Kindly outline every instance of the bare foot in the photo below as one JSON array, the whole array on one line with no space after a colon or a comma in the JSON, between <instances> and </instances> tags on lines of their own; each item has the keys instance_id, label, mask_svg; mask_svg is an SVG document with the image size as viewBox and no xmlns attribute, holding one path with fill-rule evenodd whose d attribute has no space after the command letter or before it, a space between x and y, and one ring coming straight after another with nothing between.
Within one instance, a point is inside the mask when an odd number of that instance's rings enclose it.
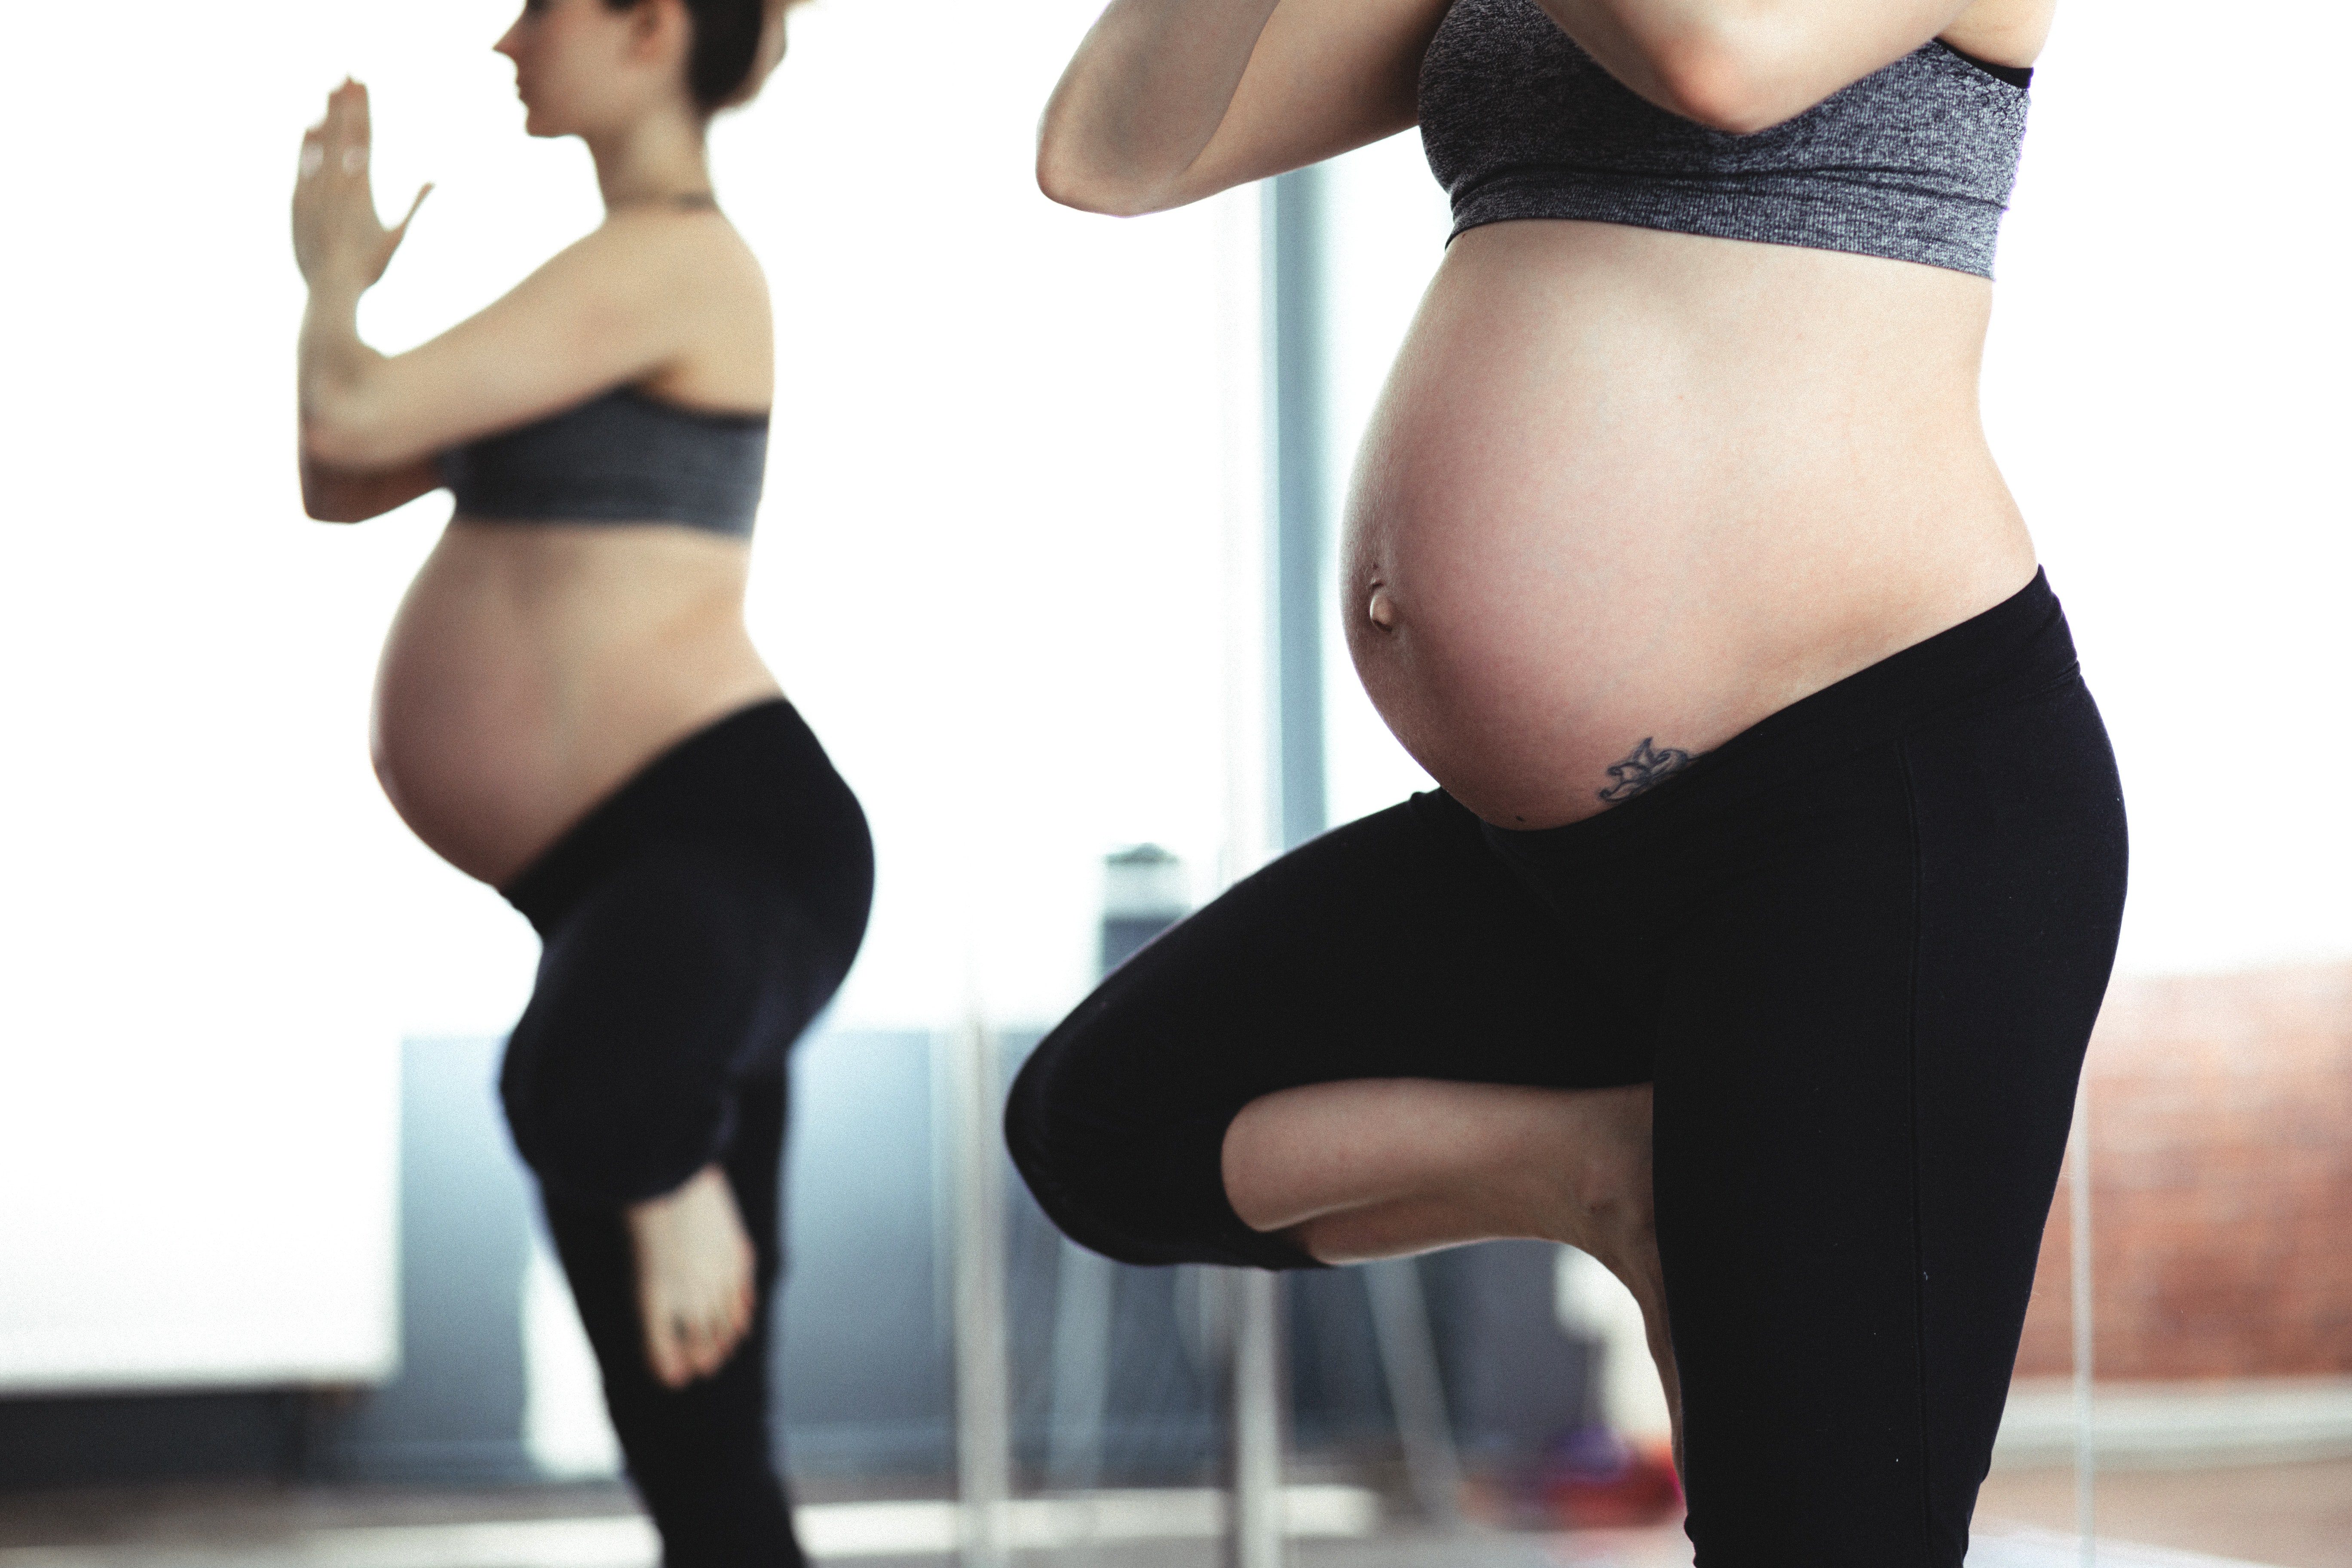
<instances>
[{"instance_id":1,"label":"bare foot","mask_svg":"<svg viewBox=\"0 0 2352 1568\"><path fill-rule=\"evenodd\" d=\"M673 1192L629 1206L625 1212L635 1255L640 1310L649 1366L659 1382L674 1389L719 1371L741 1340L753 1314L755 1252L723 1172L715 1164L703 1168Z\"/></svg>"},{"instance_id":2,"label":"bare foot","mask_svg":"<svg viewBox=\"0 0 2352 1568\"><path fill-rule=\"evenodd\" d=\"M1656 1244L1653 1184L1653 1088L1645 1084L1620 1089L1563 1092L1554 1114L1559 1156L1538 1166L1553 1173L1557 1183L1547 1235L1588 1253L1623 1282L1641 1308L1648 1347L1661 1382L1670 1419L1674 1459L1678 1475L1684 1468L1683 1421L1677 1367L1671 1341L1661 1258Z\"/></svg>"}]
</instances>

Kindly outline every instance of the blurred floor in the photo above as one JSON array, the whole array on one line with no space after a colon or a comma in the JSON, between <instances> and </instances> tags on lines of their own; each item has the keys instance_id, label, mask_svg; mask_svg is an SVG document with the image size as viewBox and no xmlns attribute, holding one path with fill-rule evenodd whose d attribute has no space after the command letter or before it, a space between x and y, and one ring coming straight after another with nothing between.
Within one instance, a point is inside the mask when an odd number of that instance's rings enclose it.
<instances>
[{"instance_id":1,"label":"blurred floor","mask_svg":"<svg viewBox=\"0 0 2352 1568\"><path fill-rule=\"evenodd\" d=\"M652 1568L657 1544L624 1488L603 1486L463 1492L375 1489L168 1488L0 1499L0 1568ZM1008 1532L1017 1544L1055 1542L1055 1549L1013 1551L1010 1568L1216 1568L1223 1499L1209 1491L1166 1489L1152 1492L1090 1494L1083 1500L1021 1500L1008 1510ZM1494 1535L1466 1539L1424 1531L1381 1535L1376 1494L1349 1486L1288 1488L1296 1568L1549 1568L1539 1538ZM803 1533L814 1557L871 1568L947 1568L956 1521L951 1505L928 1499L878 1499L803 1503Z\"/></svg>"},{"instance_id":2,"label":"blurred floor","mask_svg":"<svg viewBox=\"0 0 2352 1568\"><path fill-rule=\"evenodd\" d=\"M594 1484L457 1492L418 1489L189 1486L0 1497L0 1568L651 1568L656 1546L625 1488ZM2270 1568L2352 1568L2352 1460L2184 1472L2117 1472L2101 1478L2100 1562L2108 1568L2206 1568L2252 1563ZM1369 1492L1329 1486L1299 1490L1322 1535L1293 1542L1295 1568L1688 1568L1691 1555L1678 1527L1549 1534L1440 1533L1406 1523L1370 1533ZM1088 1510L1057 1504L1015 1526L1028 1540L1087 1538L1055 1550L1015 1551L1011 1568L1216 1568L1219 1554L1205 1494L1171 1494L1122 1505L1115 1493ZM2072 1474L2053 1470L1997 1473L1985 1489L1970 1568L2074 1568ZM814 1554L871 1568L946 1568L946 1552L897 1549L948 1529L941 1504L918 1497L891 1500L864 1487L856 1497L812 1495L807 1515ZM1168 1537L1139 1539L1157 1520Z\"/></svg>"},{"instance_id":3,"label":"blurred floor","mask_svg":"<svg viewBox=\"0 0 2352 1568\"><path fill-rule=\"evenodd\" d=\"M2100 1536L2254 1562L2280 1568L2352 1568L2352 1458L2302 1463L2221 1467L2189 1470L2162 1469L2107 1470L2097 1478L2097 1524ZM1979 1518L2071 1531L2074 1523L2074 1477L2070 1469L1997 1471L1988 1481L1979 1500Z\"/></svg>"},{"instance_id":4,"label":"blurred floor","mask_svg":"<svg viewBox=\"0 0 2352 1568\"><path fill-rule=\"evenodd\" d=\"M633 1496L619 1483L464 1490L379 1487L277 1486L261 1483L187 1483L160 1487L109 1488L0 1497L0 1565L14 1568L110 1568L117 1564L158 1568L163 1564L264 1563L350 1561L352 1551L404 1532L447 1531L451 1526L502 1528L555 1524L558 1535L643 1528ZM577 1552L549 1555L545 1568L584 1562ZM411 1568L426 1568L435 1552L415 1553ZM520 1557L514 1568L533 1568L531 1558Z\"/></svg>"}]
</instances>

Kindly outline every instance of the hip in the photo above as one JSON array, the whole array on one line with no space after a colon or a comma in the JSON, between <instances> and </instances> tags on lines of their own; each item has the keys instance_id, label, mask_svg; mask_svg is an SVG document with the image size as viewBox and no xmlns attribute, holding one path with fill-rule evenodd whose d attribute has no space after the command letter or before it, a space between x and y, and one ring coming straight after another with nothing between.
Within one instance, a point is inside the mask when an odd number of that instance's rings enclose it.
<instances>
[{"instance_id":1,"label":"hip","mask_svg":"<svg viewBox=\"0 0 2352 1568\"><path fill-rule=\"evenodd\" d=\"M2041 900L2075 911L2054 925L2031 915L2039 941L2084 939L2111 955L2128 856L2121 783L2098 709L2083 679L2063 609L2042 574L1997 605L1776 711L1614 810L1553 828L1522 831L1479 824L1486 849L1558 912L1588 922L1595 895L1604 889L1614 928L1686 927L1705 904L1736 908L1780 884L1817 885L1823 899L1874 883L1886 890L1889 910L1908 910L1939 888L2022 914Z\"/></svg>"},{"instance_id":2,"label":"hip","mask_svg":"<svg viewBox=\"0 0 2352 1568\"><path fill-rule=\"evenodd\" d=\"M818 941L837 949L844 970L861 940L872 896L874 864L871 836L861 805L808 726L788 700L776 696L736 710L669 745L601 800L500 886L500 891L545 935L621 867L656 855L699 857L782 890Z\"/></svg>"}]
</instances>

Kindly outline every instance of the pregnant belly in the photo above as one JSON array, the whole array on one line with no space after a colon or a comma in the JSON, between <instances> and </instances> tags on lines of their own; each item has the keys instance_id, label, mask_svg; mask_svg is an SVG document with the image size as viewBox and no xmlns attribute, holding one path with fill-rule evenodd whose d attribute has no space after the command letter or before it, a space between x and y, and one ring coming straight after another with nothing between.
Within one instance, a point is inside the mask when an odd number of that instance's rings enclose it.
<instances>
[{"instance_id":1,"label":"pregnant belly","mask_svg":"<svg viewBox=\"0 0 2352 1568\"><path fill-rule=\"evenodd\" d=\"M1431 288L1369 427L1349 502L1340 596L1349 644L1370 696L1401 741L1443 785L1487 820L1507 826L1551 826L1602 811L1786 704L1994 605L2031 579L2033 550L1983 441L1974 384L1988 303L1979 279L1899 262L1580 223L1514 222L1470 231L1454 243Z\"/></svg>"},{"instance_id":2,"label":"pregnant belly","mask_svg":"<svg viewBox=\"0 0 2352 1568\"><path fill-rule=\"evenodd\" d=\"M730 712L775 693L775 686L740 626L741 547L724 542L660 537L680 530L571 530L454 523L411 587L387 641L378 671L372 740L377 773L397 812L428 846L466 873L504 886L593 805L671 744Z\"/></svg>"}]
</instances>

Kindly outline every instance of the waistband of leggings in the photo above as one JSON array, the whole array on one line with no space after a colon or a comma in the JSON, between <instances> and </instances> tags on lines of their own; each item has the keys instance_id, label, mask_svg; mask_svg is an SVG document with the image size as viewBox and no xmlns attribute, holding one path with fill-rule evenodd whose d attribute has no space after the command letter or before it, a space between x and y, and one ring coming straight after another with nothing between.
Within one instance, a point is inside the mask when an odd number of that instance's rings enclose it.
<instances>
[{"instance_id":1,"label":"waistband of leggings","mask_svg":"<svg viewBox=\"0 0 2352 1568\"><path fill-rule=\"evenodd\" d=\"M1550 865L1622 851L1675 832L1688 822L1902 737L1941 718L2019 700L2067 679L2078 670L2077 658L2062 606L2039 569L2031 582L2009 599L1772 713L1634 799L1578 822L1548 829L1511 830L1486 825L1486 837L1507 853L1532 849Z\"/></svg>"},{"instance_id":2,"label":"waistband of leggings","mask_svg":"<svg viewBox=\"0 0 2352 1568\"><path fill-rule=\"evenodd\" d=\"M543 934L615 867L651 842L688 839L762 841L796 801L785 793L814 773L849 797L814 735L790 701L779 696L735 711L689 734L659 753L585 814L499 890Z\"/></svg>"}]
</instances>

